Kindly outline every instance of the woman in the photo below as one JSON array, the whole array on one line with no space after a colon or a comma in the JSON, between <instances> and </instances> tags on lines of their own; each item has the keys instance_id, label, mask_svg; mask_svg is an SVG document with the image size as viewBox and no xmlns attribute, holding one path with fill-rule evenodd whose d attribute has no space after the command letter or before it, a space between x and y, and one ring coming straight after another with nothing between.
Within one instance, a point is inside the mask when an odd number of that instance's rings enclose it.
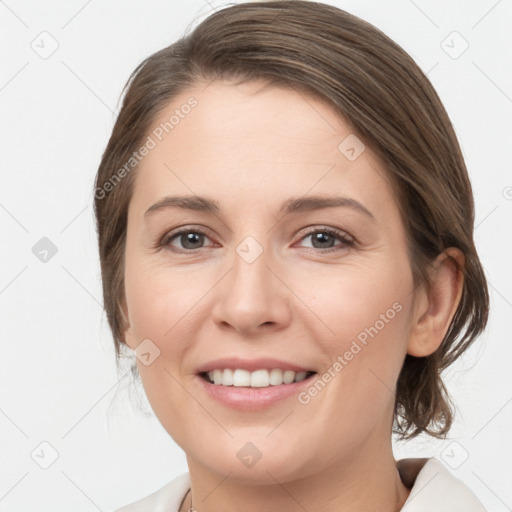
<instances>
[{"instance_id":1,"label":"woman","mask_svg":"<svg viewBox=\"0 0 512 512\"><path fill-rule=\"evenodd\" d=\"M373 26L335 7L311 1L246 2L215 12L183 39L147 58L131 75L121 110L97 174L95 200L105 306L118 357L127 348L133 350L146 395L161 424L186 453L189 472L122 511L198 511L265 510L368 511L485 510L473 493L435 458L394 460L391 433L407 440L423 433L442 438L448 434L454 415L440 373L458 358L486 327L489 305L487 285L473 241L473 196L463 158L448 116L428 79L404 51Z\"/></svg>"}]
</instances>

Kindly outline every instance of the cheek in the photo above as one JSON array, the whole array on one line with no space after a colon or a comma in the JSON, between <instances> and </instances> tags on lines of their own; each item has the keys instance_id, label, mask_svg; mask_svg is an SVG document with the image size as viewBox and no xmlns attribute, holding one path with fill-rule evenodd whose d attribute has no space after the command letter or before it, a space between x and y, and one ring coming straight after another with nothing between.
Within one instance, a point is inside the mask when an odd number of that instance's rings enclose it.
<instances>
[{"instance_id":1,"label":"cheek","mask_svg":"<svg viewBox=\"0 0 512 512\"><path fill-rule=\"evenodd\" d=\"M194 317L194 309L199 303L207 290L207 280L204 275L184 267L170 270L154 264L146 265L143 260L137 262L127 257L125 276L125 291L130 323L133 336L137 338L138 342L145 338L151 339L159 348L162 352L173 351L179 351L181 347L180 340L184 341L183 330L190 318Z\"/></svg>"},{"instance_id":2,"label":"cheek","mask_svg":"<svg viewBox=\"0 0 512 512\"><path fill-rule=\"evenodd\" d=\"M326 366L315 381L298 397L313 431L322 432L326 446L334 444L341 446L350 438L357 445L374 429L387 429L391 423L396 383L405 356L409 317L411 312L407 279L406 275L401 283L395 280L394 272L389 273L390 266L385 273L384 268L346 269L333 278L315 281L315 287L308 290L313 304L312 308L321 320L309 314L306 328L316 340L318 347L327 357ZM308 303L307 287L299 291ZM326 426L334 424L338 425L336 429Z\"/></svg>"},{"instance_id":3,"label":"cheek","mask_svg":"<svg viewBox=\"0 0 512 512\"><path fill-rule=\"evenodd\" d=\"M331 363L338 362L335 368L331 368L331 373L337 376L343 374L342 378L332 378L342 386L362 394L366 393L371 401L371 396L380 397L381 393L374 394L379 387L385 393L393 389L405 355L411 310L412 275L403 269L408 269L407 262L390 259L371 265L348 265L324 276L318 276L302 285L296 284L297 295L303 298L309 309L301 316L308 319L307 329L314 336Z\"/></svg>"},{"instance_id":4,"label":"cheek","mask_svg":"<svg viewBox=\"0 0 512 512\"><path fill-rule=\"evenodd\" d=\"M184 390L183 385L190 377L182 364L195 340L198 327L202 325L202 315L204 315L204 298L216 282L216 274L212 276L203 270L194 271L190 266L176 267L171 269L127 255L125 270L125 291L130 323L129 344L132 348L145 340L150 340L157 355L149 366L137 359L138 370L148 399L156 415L175 440L179 441L184 434L179 424L174 420L185 410L190 410L200 418L204 413Z\"/></svg>"},{"instance_id":5,"label":"cheek","mask_svg":"<svg viewBox=\"0 0 512 512\"><path fill-rule=\"evenodd\" d=\"M183 385L187 378L180 364L186 357L187 350L190 346L191 330L197 310L197 305L204 293L204 282L188 273L161 268L154 265L146 265L142 259L137 260L128 258L126 262L125 281L126 298L129 315L131 344L136 346L143 340L151 340L157 355L148 366L137 359L138 371L148 400L159 421L179 445L187 436L186 422L175 421L187 410L201 418L204 413L190 397L184 389Z\"/></svg>"},{"instance_id":6,"label":"cheek","mask_svg":"<svg viewBox=\"0 0 512 512\"><path fill-rule=\"evenodd\" d=\"M402 312L407 309L411 298L412 277L404 270L399 270L399 265L383 261L370 264L361 263L341 265L336 269L331 268L330 271L319 273L310 272L311 279L295 279L294 292L309 307L310 313L303 318L312 318L312 311L316 316L317 321L325 327L322 338L329 340L329 336L324 335L330 332L333 346L340 339L347 340L359 336L363 339L365 330L371 326L376 325L378 331L400 330L403 325L403 318L408 316Z\"/></svg>"}]
</instances>

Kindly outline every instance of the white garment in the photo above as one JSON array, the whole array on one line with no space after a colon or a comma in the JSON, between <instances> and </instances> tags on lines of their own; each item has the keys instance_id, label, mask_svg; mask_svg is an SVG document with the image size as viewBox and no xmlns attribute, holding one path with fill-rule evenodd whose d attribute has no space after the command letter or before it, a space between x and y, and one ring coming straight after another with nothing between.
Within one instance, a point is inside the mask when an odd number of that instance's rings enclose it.
<instances>
[{"instance_id":1,"label":"white garment","mask_svg":"<svg viewBox=\"0 0 512 512\"><path fill-rule=\"evenodd\" d=\"M408 487L413 482L410 494L400 512L487 512L469 488L458 478L452 475L440 461L435 458L423 459L401 459L397 465L401 479ZM188 472L182 474L160 489L148 496L142 499L115 511L116 512L177 512L185 496L190 488L190 477Z\"/></svg>"}]
</instances>

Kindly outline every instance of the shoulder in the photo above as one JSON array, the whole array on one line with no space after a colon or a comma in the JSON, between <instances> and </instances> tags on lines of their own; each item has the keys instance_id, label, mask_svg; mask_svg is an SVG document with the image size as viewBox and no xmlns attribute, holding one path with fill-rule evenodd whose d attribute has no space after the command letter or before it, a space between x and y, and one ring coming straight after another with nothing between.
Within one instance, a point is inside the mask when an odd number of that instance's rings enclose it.
<instances>
[{"instance_id":1,"label":"shoulder","mask_svg":"<svg viewBox=\"0 0 512 512\"><path fill-rule=\"evenodd\" d=\"M438 512L487 512L475 495L463 481L456 477L446 468L442 462L435 458L426 459L404 459L397 464L403 468L416 468L417 474L412 476L414 481L410 494L400 512L429 512L434 510Z\"/></svg>"},{"instance_id":2,"label":"shoulder","mask_svg":"<svg viewBox=\"0 0 512 512\"><path fill-rule=\"evenodd\" d=\"M137 501L116 510L115 512L176 512L184 497L190 487L190 476L188 472L180 475L167 484L151 494Z\"/></svg>"}]
</instances>

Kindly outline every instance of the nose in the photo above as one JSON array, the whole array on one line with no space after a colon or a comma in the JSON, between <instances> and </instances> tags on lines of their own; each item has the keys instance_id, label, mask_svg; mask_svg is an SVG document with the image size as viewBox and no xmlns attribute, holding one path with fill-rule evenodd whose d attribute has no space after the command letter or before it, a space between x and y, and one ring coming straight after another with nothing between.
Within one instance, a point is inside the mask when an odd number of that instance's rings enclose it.
<instances>
[{"instance_id":1,"label":"nose","mask_svg":"<svg viewBox=\"0 0 512 512\"><path fill-rule=\"evenodd\" d=\"M291 319L290 307L293 294L286 284L286 280L280 265L264 250L251 262L250 252L256 250L253 245L247 253L235 251L232 260L232 267L222 280L215 288L215 301L212 311L213 321L223 329L230 329L246 336L252 336L263 333L286 328Z\"/></svg>"}]
</instances>

